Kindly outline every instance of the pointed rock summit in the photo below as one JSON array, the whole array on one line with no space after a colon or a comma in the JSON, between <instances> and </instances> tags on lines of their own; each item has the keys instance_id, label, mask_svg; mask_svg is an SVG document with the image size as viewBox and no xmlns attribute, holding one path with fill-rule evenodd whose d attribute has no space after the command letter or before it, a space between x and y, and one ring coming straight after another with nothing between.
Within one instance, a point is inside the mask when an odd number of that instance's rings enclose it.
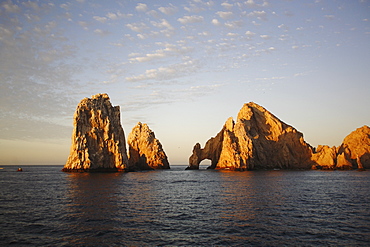
<instances>
[{"instance_id":1,"label":"pointed rock summit","mask_svg":"<svg viewBox=\"0 0 370 247\"><path fill-rule=\"evenodd\" d=\"M154 132L149 128L147 124L142 124L140 121L132 130L128 137L129 157L129 164L130 170L140 170L163 169L170 169L169 163L166 155L159 140L155 138Z\"/></svg>"},{"instance_id":2,"label":"pointed rock summit","mask_svg":"<svg viewBox=\"0 0 370 247\"><path fill-rule=\"evenodd\" d=\"M205 159L211 159L211 164L210 169L246 170L259 169L309 169L313 164L311 160L312 149L310 145L305 142L301 133L291 126L281 121L276 117L260 105L251 102L244 105L239 112L235 123L232 118L228 119L220 132L214 137L207 141L203 150L198 142L194 147L193 152L189 159L189 165L187 169L199 169L200 162Z\"/></svg>"},{"instance_id":3,"label":"pointed rock summit","mask_svg":"<svg viewBox=\"0 0 370 247\"><path fill-rule=\"evenodd\" d=\"M72 144L70 150L70 154L63 170L68 172L79 171L122 171L127 169L128 161L124 132L120 122L120 106L112 106L108 94L98 94L88 98L84 98L78 105L74 115L74 126L72 136Z\"/></svg>"}]
</instances>

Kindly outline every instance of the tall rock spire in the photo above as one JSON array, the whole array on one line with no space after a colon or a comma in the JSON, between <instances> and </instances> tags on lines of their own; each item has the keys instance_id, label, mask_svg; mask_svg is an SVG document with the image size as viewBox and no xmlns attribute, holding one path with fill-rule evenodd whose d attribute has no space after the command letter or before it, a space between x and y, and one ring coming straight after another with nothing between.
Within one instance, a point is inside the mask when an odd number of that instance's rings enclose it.
<instances>
[{"instance_id":1,"label":"tall rock spire","mask_svg":"<svg viewBox=\"0 0 370 247\"><path fill-rule=\"evenodd\" d=\"M119 106L112 106L108 94L98 94L88 98L84 98L78 105L74 115L74 126L72 136L72 144L70 150L70 154L63 170L68 172L79 171L122 171L128 169L128 160L124 132L120 122L120 110Z\"/></svg>"}]
</instances>

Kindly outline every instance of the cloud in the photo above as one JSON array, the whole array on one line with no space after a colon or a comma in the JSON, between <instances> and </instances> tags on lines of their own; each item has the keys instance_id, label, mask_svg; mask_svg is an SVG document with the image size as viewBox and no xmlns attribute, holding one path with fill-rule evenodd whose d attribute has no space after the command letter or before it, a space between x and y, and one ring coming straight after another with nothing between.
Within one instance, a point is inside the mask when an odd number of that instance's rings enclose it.
<instances>
[{"instance_id":1,"label":"cloud","mask_svg":"<svg viewBox=\"0 0 370 247\"><path fill-rule=\"evenodd\" d=\"M329 20L334 20L335 16L333 15L325 15L325 18Z\"/></svg>"},{"instance_id":2,"label":"cloud","mask_svg":"<svg viewBox=\"0 0 370 247\"><path fill-rule=\"evenodd\" d=\"M233 13L229 11L230 12L221 11L219 11L215 13L221 18L224 19L229 19L233 17Z\"/></svg>"},{"instance_id":3,"label":"cloud","mask_svg":"<svg viewBox=\"0 0 370 247\"><path fill-rule=\"evenodd\" d=\"M94 19L99 22L104 23L108 20L107 19L106 17L93 16Z\"/></svg>"},{"instance_id":4,"label":"cloud","mask_svg":"<svg viewBox=\"0 0 370 247\"><path fill-rule=\"evenodd\" d=\"M5 2L4 1L1 5L1 9L2 8L7 12L12 13L16 13L20 12L21 9L20 8L18 5L14 4L10 1L9 0Z\"/></svg>"},{"instance_id":5,"label":"cloud","mask_svg":"<svg viewBox=\"0 0 370 247\"><path fill-rule=\"evenodd\" d=\"M62 8L66 10L69 10L69 5L70 3L66 4L60 4L60 8Z\"/></svg>"},{"instance_id":6,"label":"cloud","mask_svg":"<svg viewBox=\"0 0 370 247\"><path fill-rule=\"evenodd\" d=\"M144 71L146 72L137 76L126 77L125 79L130 82L136 82L148 80L167 80L176 78L186 76L195 72L200 69L199 68L199 63L193 60L189 60L182 63L174 64L167 67L161 67L157 69L151 69Z\"/></svg>"},{"instance_id":7,"label":"cloud","mask_svg":"<svg viewBox=\"0 0 370 247\"><path fill-rule=\"evenodd\" d=\"M174 27L165 19L161 19L160 22L151 21L151 23L153 26L161 29L164 28L171 30L174 30Z\"/></svg>"},{"instance_id":8,"label":"cloud","mask_svg":"<svg viewBox=\"0 0 370 247\"><path fill-rule=\"evenodd\" d=\"M245 35L250 38L251 38L256 35L255 34L255 33L250 31L246 31Z\"/></svg>"},{"instance_id":9,"label":"cloud","mask_svg":"<svg viewBox=\"0 0 370 247\"><path fill-rule=\"evenodd\" d=\"M229 3L225 2L220 5L227 9L231 9L233 6L234 5Z\"/></svg>"},{"instance_id":10,"label":"cloud","mask_svg":"<svg viewBox=\"0 0 370 247\"><path fill-rule=\"evenodd\" d=\"M133 14L126 14L122 13L119 11L116 13L110 12L106 14L107 18L111 19L112 20L117 20L123 18L128 18L133 17Z\"/></svg>"},{"instance_id":11,"label":"cloud","mask_svg":"<svg viewBox=\"0 0 370 247\"><path fill-rule=\"evenodd\" d=\"M185 10L192 13L198 13L206 10L206 8L209 8L213 6L214 4L214 2L213 1L209 1L205 2L201 0L195 0L190 3L189 2L189 6L185 6L184 9Z\"/></svg>"},{"instance_id":12,"label":"cloud","mask_svg":"<svg viewBox=\"0 0 370 247\"><path fill-rule=\"evenodd\" d=\"M135 62L146 62L154 60L171 56L183 55L187 53L192 51L194 49L191 47L183 46L179 46L171 44L164 44L165 48L156 50L156 52L147 54L144 56L138 56L141 54L130 54L129 57L131 57L128 61Z\"/></svg>"},{"instance_id":13,"label":"cloud","mask_svg":"<svg viewBox=\"0 0 370 247\"><path fill-rule=\"evenodd\" d=\"M245 3L247 6L252 7L256 6L255 2L253 1L255 0L247 0Z\"/></svg>"},{"instance_id":14,"label":"cloud","mask_svg":"<svg viewBox=\"0 0 370 247\"><path fill-rule=\"evenodd\" d=\"M136 11L142 12L146 12L148 9L147 5L143 3L138 3L136 7L135 6Z\"/></svg>"},{"instance_id":15,"label":"cloud","mask_svg":"<svg viewBox=\"0 0 370 247\"><path fill-rule=\"evenodd\" d=\"M31 8L36 11L39 11L40 9L39 5L35 2L27 1L29 2L23 2L22 4L27 8Z\"/></svg>"},{"instance_id":16,"label":"cloud","mask_svg":"<svg viewBox=\"0 0 370 247\"><path fill-rule=\"evenodd\" d=\"M183 24L194 23L198 23L203 22L204 18L203 16L198 16L195 15L191 16L184 16L181 18L176 19L181 23Z\"/></svg>"},{"instance_id":17,"label":"cloud","mask_svg":"<svg viewBox=\"0 0 370 247\"><path fill-rule=\"evenodd\" d=\"M219 20L215 19L214 19L210 22L214 25L217 26L221 26L222 24Z\"/></svg>"},{"instance_id":18,"label":"cloud","mask_svg":"<svg viewBox=\"0 0 370 247\"><path fill-rule=\"evenodd\" d=\"M171 15L175 14L178 10L178 8L177 7L172 5L173 4L169 4L172 6L166 7L159 7L158 10L163 13L167 15Z\"/></svg>"},{"instance_id":19,"label":"cloud","mask_svg":"<svg viewBox=\"0 0 370 247\"><path fill-rule=\"evenodd\" d=\"M151 10L147 12L146 13L146 14L155 18L160 18L160 14L156 11L155 10Z\"/></svg>"},{"instance_id":20,"label":"cloud","mask_svg":"<svg viewBox=\"0 0 370 247\"><path fill-rule=\"evenodd\" d=\"M166 55L163 51L163 50L161 51L156 52L158 53L148 54L144 55L146 56L137 57L129 59L129 60L133 62L133 61L140 62L146 62L150 61L154 59L162 58L166 57Z\"/></svg>"},{"instance_id":21,"label":"cloud","mask_svg":"<svg viewBox=\"0 0 370 247\"><path fill-rule=\"evenodd\" d=\"M271 36L267 35L261 35L259 36L263 39L271 39Z\"/></svg>"},{"instance_id":22,"label":"cloud","mask_svg":"<svg viewBox=\"0 0 370 247\"><path fill-rule=\"evenodd\" d=\"M78 21L78 25L81 25L79 26L83 27L84 30L88 30L88 28L90 24L88 22L82 21Z\"/></svg>"},{"instance_id":23,"label":"cloud","mask_svg":"<svg viewBox=\"0 0 370 247\"><path fill-rule=\"evenodd\" d=\"M264 2L262 4L258 4L253 1L255 0L247 0L245 3L245 5L248 5L246 6L250 8L263 7L268 7L269 5L270 4L266 1L262 1Z\"/></svg>"},{"instance_id":24,"label":"cloud","mask_svg":"<svg viewBox=\"0 0 370 247\"><path fill-rule=\"evenodd\" d=\"M96 34L103 36L109 35L110 33L110 32L105 30L99 29L95 29L94 32Z\"/></svg>"},{"instance_id":25,"label":"cloud","mask_svg":"<svg viewBox=\"0 0 370 247\"><path fill-rule=\"evenodd\" d=\"M145 23L141 22L139 23L132 23L126 24L126 28L127 27L133 31L136 32L140 33L144 31L146 29L148 29L148 27Z\"/></svg>"},{"instance_id":26,"label":"cloud","mask_svg":"<svg viewBox=\"0 0 370 247\"><path fill-rule=\"evenodd\" d=\"M224 26L230 29L234 29L242 27L244 24L244 22L240 20L236 21L231 21L227 22L223 25L226 25Z\"/></svg>"},{"instance_id":27,"label":"cloud","mask_svg":"<svg viewBox=\"0 0 370 247\"><path fill-rule=\"evenodd\" d=\"M248 17L255 17L262 20L266 20L267 14L264 10L260 11L254 10L256 11L253 11L247 14Z\"/></svg>"},{"instance_id":28,"label":"cloud","mask_svg":"<svg viewBox=\"0 0 370 247\"><path fill-rule=\"evenodd\" d=\"M227 36L232 37L236 37L240 35L237 33L227 33Z\"/></svg>"}]
</instances>

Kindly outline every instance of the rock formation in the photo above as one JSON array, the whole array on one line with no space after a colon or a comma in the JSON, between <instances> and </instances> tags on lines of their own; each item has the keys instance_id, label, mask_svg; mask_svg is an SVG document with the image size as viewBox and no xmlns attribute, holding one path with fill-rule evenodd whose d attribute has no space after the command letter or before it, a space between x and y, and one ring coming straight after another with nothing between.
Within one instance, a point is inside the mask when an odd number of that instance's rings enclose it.
<instances>
[{"instance_id":1,"label":"rock formation","mask_svg":"<svg viewBox=\"0 0 370 247\"><path fill-rule=\"evenodd\" d=\"M63 170L68 172L79 171L122 171L127 169L128 161L124 132L120 122L120 110L119 106L112 106L109 98L107 94L98 94L88 98L83 99L78 105L74 115L74 127L72 137L72 144L70 150L70 154Z\"/></svg>"},{"instance_id":2,"label":"rock formation","mask_svg":"<svg viewBox=\"0 0 370 247\"><path fill-rule=\"evenodd\" d=\"M128 137L129 157L129 166L130 170L138 170L161 169L168 169L170 168L168 160L166 155L159 140L155 138L154 131L150 130L147 124L143 124L139 122L132 130Z\"/></svg>"},{"instance_id":3,"label":"rock formation","mask_svg":"<svg viewBox=\"0 0 370 247\"><path fill-rule=\"evenodd\" d=\"M335 168L336 167L337 159L337 148L335 147L330 147L326 145L319 145L316 150L317 151L312 154L312 159L315 163L312 168L315 169L319 169L330 170Z\"/></svg>"},{"instance_id":4,"label":"rock formation","mask_svg":"<svg viewBox=\"0 0 370 247\"><path fill-rule=\"evenodd\" d=\"M368 169L370 168L370 127L366 126L359 128L352 132L347 136L346 136L341 145L338 149L338 155L343 155L347 161L351 163L353 168L358 168L358 164L357 159L362 163L363 168ZM338 166L343 164L337 164Z\"/></svg>"},{"instance_id":5,"label":"rock formation","mask_svg":"<svg viewBox=\"0 0 370 247\"><path fill-rule=\"evenodd\" d=\"M340 169L344 170L351 169L361 169L370 168L370 129L367 125L357 129L351 133L344 139L342 144L338 147L319 146L312 156L312 160L316 163L315 164L312 169Z\"/></svg>"},{"instance_id":6,"label":"rock formation","mask_svg":"<svg viewBox=\"0 0 370 247\"><path fill-rule=\"evenodd\" d=\"M210 169L250 170L255 169L272 169L276 168L283 169L309 169L313 163L311 159L312 149L303 139L303 135L291 126L284 123L264 108L252 102L244 105L238 114L236 124L231 117L226 122L222 129L216 136L207 141L203 150L198 142L194 147L193 152L189 159L189 165L187 169L199 169L200 162L205 159L211 159L211 164Z\"/></svg>"}]
</instances>

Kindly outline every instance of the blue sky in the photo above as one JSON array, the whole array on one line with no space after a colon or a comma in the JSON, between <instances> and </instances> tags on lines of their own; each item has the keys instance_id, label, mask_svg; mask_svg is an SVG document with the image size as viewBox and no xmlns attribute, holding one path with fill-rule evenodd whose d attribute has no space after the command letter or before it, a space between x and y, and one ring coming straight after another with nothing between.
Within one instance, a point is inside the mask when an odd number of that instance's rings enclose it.
<instances>
[{"instance_id":1,"label":"blue sky","mask_svg":"<svg viewBox=\"0 0 370 247\"><path fill-rule=\"evenodd\" d=\"M196 142L203 144L218 133L229 116L235 117L243 104L252 101L262 105L282 120L304 133L305 140L313 146L322 144L339 146L346 135L357 128L370 123L370 96L369 62L370 58L370 1L319 0L303 1L242 0L126 1L92 1L82 0L60 1L9 1L0 2L0 164L64 164L69 153L73 116L76 106L82 98L99 93L108 93L113 105L121 105L121 120L126 136L138 121L147 123L161 142L172 164L186 164Z\"/></svg>"}]
</instances>

